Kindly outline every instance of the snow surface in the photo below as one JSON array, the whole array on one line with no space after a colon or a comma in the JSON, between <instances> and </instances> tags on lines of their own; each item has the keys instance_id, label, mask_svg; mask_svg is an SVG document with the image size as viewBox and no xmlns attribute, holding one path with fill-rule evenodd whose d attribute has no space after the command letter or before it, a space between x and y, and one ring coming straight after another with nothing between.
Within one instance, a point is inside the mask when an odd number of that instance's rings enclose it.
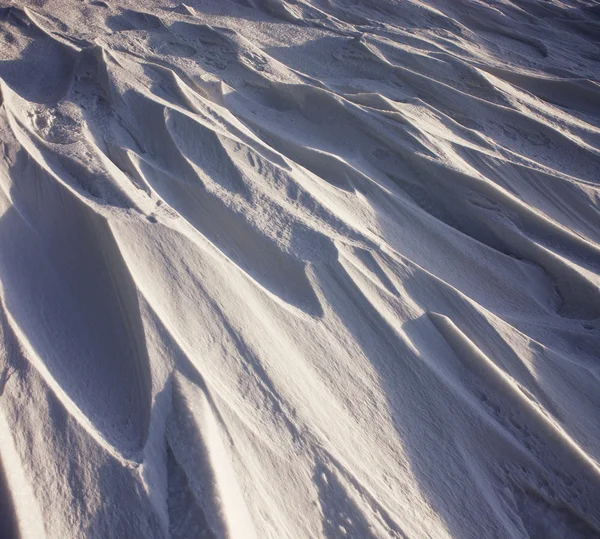
<instances>
[{"instance_id":1,"label":"snow surface","mask_svg":"<svg viewBox=\"0 0 600 539\"><path fill-rule=\"evenodd\" d=\"M165 0L0 0L0 536L8 538L327 538L589 539L600 536L600 3L591 0L191 0L186 4Z\"/></svg>"}]
</instances>

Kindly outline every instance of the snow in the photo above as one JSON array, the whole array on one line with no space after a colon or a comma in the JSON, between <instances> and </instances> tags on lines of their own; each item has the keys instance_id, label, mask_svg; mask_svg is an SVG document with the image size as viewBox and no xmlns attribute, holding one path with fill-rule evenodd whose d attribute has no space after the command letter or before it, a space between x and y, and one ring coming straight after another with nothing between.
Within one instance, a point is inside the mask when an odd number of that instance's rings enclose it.
<instances>
[{"instance_id":1,"label":"snow","mask_svg":"<svg viewBox=\"0 0 600 539\"><path fill-rule=\"evenodd\" d=\"M468 539L591 539L600 536L600 67L600 7L594 0L190 0L187 4L166 0L0 0L0 536L29 538Z\"/></svg>"}]
</instances>

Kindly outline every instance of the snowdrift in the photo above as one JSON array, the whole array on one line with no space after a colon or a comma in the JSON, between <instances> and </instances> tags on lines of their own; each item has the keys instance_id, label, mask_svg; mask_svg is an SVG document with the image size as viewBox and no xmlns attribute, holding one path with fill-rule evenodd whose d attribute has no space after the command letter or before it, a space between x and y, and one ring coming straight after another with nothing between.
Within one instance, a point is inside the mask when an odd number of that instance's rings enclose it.
<instances>
[{"instance_id":1,"label":"snowdrift","mask_svg":"<svg viewBox=\"0 0 600 539\"><path fill-rule=\"evenodd\" d=\"M0 14L0 536L31 538L327 538L589 539L600 536L600 11L597 1L545 0L191 0L186 4L170 1L3 0Z\"/></svg>"}]
</instances>

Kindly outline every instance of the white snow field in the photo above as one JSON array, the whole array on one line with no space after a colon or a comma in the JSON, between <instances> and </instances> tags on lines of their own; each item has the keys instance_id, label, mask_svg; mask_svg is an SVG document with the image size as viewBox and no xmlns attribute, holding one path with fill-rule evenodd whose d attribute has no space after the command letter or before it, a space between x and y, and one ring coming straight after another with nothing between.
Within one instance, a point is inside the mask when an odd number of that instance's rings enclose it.
<instances>
[{"instance_id":1,"label":"white snow field","mask_svg":"<svg viewBox=\"0 0 600 539\"><path fill-rule=\"evenodd\" d=\"M591 539L600 537L600 2L587 0L185 0L0 0L0 538L77 539L374 539Z\"/></svg>"}]
</instances>

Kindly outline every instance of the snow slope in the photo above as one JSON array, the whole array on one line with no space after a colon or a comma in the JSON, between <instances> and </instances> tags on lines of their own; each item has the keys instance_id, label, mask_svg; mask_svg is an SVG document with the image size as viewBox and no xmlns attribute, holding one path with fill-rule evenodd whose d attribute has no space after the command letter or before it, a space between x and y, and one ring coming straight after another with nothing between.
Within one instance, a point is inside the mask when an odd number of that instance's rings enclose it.
<instances>
[{"instance_id":1,"label":"snow slope","mask_svg":"<svg viewBox=\"0 0 600 539\"><path fill-rule=\"evenodd\" d=\"M586 539L600 537L600 6L596 0L191 0L186 4L167 0L0 0L0 536L31 538L328 538Z\"/></svg>"}]
</instances>

